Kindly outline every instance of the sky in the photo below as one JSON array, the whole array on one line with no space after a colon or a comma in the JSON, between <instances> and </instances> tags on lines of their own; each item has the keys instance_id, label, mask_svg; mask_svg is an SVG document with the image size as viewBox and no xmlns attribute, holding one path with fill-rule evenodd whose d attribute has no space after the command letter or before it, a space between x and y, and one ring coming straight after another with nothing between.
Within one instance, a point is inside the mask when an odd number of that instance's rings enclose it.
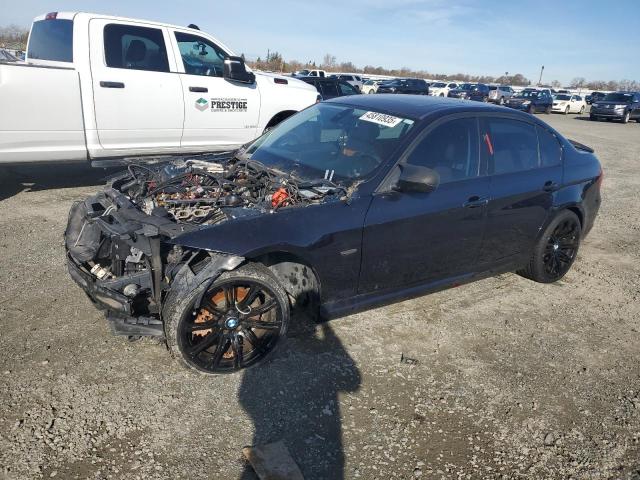
<instances>
[{"instance_id":1,"label":"sky","mask_svg":"<svg viewBox=\"0 0 640 480\"><path fill-rule=\"evenodd\" d=\"M591 0L510 0L359 0L351 2L342 0L306 1L302 0L169 2L142 0L75 1L67 0L0 0L0 25L13 24L28 26L34 16L51 11L86 11L158 21L181 25L195 24L224 43L237 54L244 53L247 58L265 57L268 50L280 52L285 59L321 62L326 52L334 55L338 61L351 61L359 67L370 65L392 68L407 67L432 73L487 75L497 76L520 73L536 83L542 65L545 66L543 83L559 80L565 85L577 76L590 80L640 80L640 0L610 0L606 2Z\"/></svg>"}]
</instances>

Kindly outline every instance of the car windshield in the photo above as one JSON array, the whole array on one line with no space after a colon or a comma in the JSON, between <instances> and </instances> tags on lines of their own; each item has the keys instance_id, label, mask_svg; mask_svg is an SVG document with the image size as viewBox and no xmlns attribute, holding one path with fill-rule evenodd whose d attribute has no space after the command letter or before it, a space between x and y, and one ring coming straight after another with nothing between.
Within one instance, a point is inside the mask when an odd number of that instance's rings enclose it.
<instances>
[{"instance_id":1,"label":"car windshield","mask_svg":"<svg viewBox=\"0 0 640 480\"><path fill-rule=\"evenodd\" d=\"M430 85L436 88L441 88L446 87L446 83L438 82L437 82Z\"/></svg>"},{"instance_id":2,"label":"car windshield","mask_svg":"<svg viewBox=\"0 0 640 480\"><path fill-rule=\"evenodd\" d=\"M633 94L613 93L611 93L604 96L603 100L606 101L624 103L628 103L632 102Z\"/></svg>"},{"instance_id":3,"label":"car windshield","mask_svg":"<svg viewBox=\"0 0 640 480\"><path fill-rule=\"evenodd\" d=\"M334 104L320 103L308 108L286 120L251 144L241 155L260 162L265 165L307 180L330 178L334 181L352 181L368 177L391 155L401 141L413 127L414 121L360 108Z\"/></svg>"},{"instance_id":4,"label":"car windshield","mask_svg":"<svg viewBox=\"0 0 640 480\"><path fill-rule=\"evenodd\" d=\"M572 96L564 94L559 94L555 96L556 101L557 100L570 100Z\"/></svg>"},{"instance_id":5,"label":"car windshield","mask_svg":"<svg viewBox=\"0 0 640 480\"><path fill-rule=\"evenodd\" d=\"M302 70L297 73L300 75L307 75L311 72L308 70Z\"/></svg>"},{"instance_id":6,"label":"car windshield","mask_svg":"<svg viewBox=\"0 0 640 480\"><path fill-rule=\"evenodd\" d=\"M466 83L459 87L463 90L472 91L478 90L479 86L478 84L474 84Z\"/></svg>"},{"instance_id":7,"label":"car windshield","mask_svg":"<svg viewBox=\"0 0 640 480\"><path fill-rule=\"evenodd\" d=\"M537 98L539 93L540 92L534 91L522 91L516 95L516 97L521 98Z\"/></svg>"}]
</instances>

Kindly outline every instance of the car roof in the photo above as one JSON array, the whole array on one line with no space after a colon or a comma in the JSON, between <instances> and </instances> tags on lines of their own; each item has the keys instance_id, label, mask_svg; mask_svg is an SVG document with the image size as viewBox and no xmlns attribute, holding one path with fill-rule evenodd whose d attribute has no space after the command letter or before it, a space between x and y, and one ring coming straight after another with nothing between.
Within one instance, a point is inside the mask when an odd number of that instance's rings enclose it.
<instances>
[{"instance_id":1,"label":"car roof","mask_svg":"<svg viewBox=\"0 0 640 480\"><path fill-rule=\"evenodd\" d=\"M357 95L337 98L326 101L329 103L335 103L359 108L385 112L395 116L413 119L422 119L436 112L456 113L471 112L518 113L529 119L530 115L483 102L461 101L457 99L416 95L380 94L374 95Z\"/></svg>"}]
</instances>

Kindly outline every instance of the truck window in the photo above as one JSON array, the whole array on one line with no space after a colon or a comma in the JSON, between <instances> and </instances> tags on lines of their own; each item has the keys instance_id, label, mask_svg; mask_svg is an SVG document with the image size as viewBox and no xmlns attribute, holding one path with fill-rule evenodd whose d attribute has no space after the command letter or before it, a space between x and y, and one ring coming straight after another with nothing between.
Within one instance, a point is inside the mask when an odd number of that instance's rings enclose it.
<instances>
[{"instance_id":1,"label":"truck window","mask_svg":"<svg viewBox=\"0 0 640 480\"><path fill-rule=\"evenodd\" d=\"M105 58L107 67L162 72L169 72L168 59L162 31L159 29L120 24L109 24L104 27L104 40Z\"/></svg>"},{"instance_id":2,"label":"truck window","mask_svg":"<svg viewBox=\"0 0 640 480\"><path fill-rule=\"evenodd\" d=\"M224 69L224 61L227 55L224 51L207 39L194 35L180 32L176 32L175 35L181 55L186 74L217 77L222 77Z\"/></svg>"},{"instance_id":3,"label":"truck window","mask_svg":"<svg viewBox=\"0 0 640 480\"><path fill-rule=\"evenodd\" d=\"M65 62L73 62L73 21L65 19L53 19L34 22L29 36L27 57L31 59Z\"/></svg>"}]
</instances>

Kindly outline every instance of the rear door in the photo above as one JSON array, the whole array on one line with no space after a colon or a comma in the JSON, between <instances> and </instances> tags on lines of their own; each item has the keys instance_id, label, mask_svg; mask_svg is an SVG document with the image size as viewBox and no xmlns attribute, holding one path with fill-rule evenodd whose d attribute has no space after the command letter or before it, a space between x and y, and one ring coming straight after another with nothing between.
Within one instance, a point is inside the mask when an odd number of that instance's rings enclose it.
<instances>
[{"instance_id":1,"label":"rear door","mask_svg":"<svg viewBox=\"0 0 640 480\"><path fill-rule=\"evenodd\" d=\"M166 29L141 23L123 22L101 19L92 19L89 24L90 34L90 59L97 130L100 143L104 149L159 149L163 148L178 149L182 134L184 111L181 84L178 75L172 72L167 50L168 36Z\"/></svg>"},{"instance_id":2,"label":"rear door","mask_svg":"<svg viewBox=\"0 0 640 480\"><path fill-rule=\"evenodd\" d=\"M257 131L260 108L260 95L256 82L249 84L234 82L223 78L224 61L230 55L227 50L212 40L192 31L172 31L171 33L184 98L184 130L181 143L182 147L203 148L214 146L237 146L251 140L261 133Z\"/></svg>"},{"instance_id":3,"label":"rear door","mask_svg":"<svg viewBox=\"0 0 640 480\"><path fill-rule=\"evenodd\" d=\"M491 193L489 202L486 234L479 263L493 265L529 257L541 227L545 224L554 202L554 194L562 183L561 146L554 134L545 128L523 121L510 118L486 117L481 120L482 154L487 162L491 181L490 185Z\"/></svg>"},{"instance_id":4,"label":"rear door","mask_svg":"<svg viewBox=\"0 0 640 480\"><path fill-rule=\"evenodd\" d=\"M489 193L489 181L479 163L478 127L476 117L465 116L457 119L446 120L434 126L413 146L406 159L407 163L432 168L440 174L440 184L436 190L429 193L407 192L392 192L386 188L375 194L366 217L363 236L363 256L359 293L389 290L446 279L473 271L480 251L486 220L486 204Z\"/></svg>"}]
</instances>

